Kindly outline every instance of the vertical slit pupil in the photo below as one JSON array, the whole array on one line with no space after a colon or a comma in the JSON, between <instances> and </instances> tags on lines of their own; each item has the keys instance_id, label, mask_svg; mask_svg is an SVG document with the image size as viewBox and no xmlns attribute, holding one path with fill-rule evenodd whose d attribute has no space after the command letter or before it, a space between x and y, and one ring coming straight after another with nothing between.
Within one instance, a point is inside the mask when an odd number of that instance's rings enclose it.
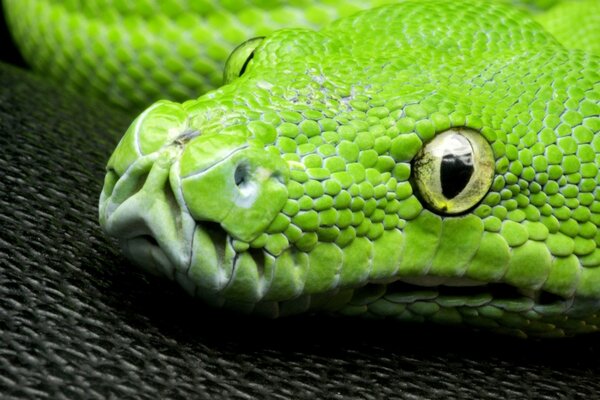
<instances>
[{"instance_id":1,"label":"vertical slit pupil","mask_svg":"<svg viewBox=\"0 0 600 400\"><path fill-rule=\"evenodd\" d=\"M238 165L234 173L234 180L236 185L239 186L245 183L246 181L247 172L246 168L242 165Z\"/></svg>"},{"instance_id":2,"label":"vertical slit pupil","mask_svg":"<svg viewBox=\"0 0 600 400\"><path fill-rule=\"evenodd\" d=\"M474 171L473 156L473 152L472 147L468 139L460 135L455 135L448 139L451 141L444 151L440 167L440 180L442 189L442 193L447 199L451 199L457 196L467 185Z\"/></svg>"},{"instance_id":3,"label":"vertical slit pupil","mask_svg":"<svg viewBox=\"0 0 600 400\"><path fill-rule=\"evenodd\" d=\"M246 70L247 67L250 61L253 59L254 55L254 51L252 51L245 61L242 67L238 76L242 76Z\"/></svg>"}]
</instances>

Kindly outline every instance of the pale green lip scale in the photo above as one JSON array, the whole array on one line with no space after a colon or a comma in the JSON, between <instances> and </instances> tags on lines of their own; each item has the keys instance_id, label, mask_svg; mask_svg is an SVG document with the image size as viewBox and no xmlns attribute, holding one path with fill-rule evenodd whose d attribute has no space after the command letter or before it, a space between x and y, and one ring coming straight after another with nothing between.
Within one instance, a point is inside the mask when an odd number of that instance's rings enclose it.
<instances>
[{"instance_id":1,"label":"pale green lip scale","mask_svg":"<svg viewBox=\"0 0 600 400\"><path fill-rule=\"evenodd\" d=\"M461 0L407 0L346 16L320 29L293 28L257 33L261 37L236 48L225 65L225 84L192 101L157 101L135 119L110 158L99 205L100 224L108 235L118 238L126 256L145 269L176 281L188 292L215 306L271 317L316 311L402 320L460 324L523 336L562 336L600 330L600 194L598 190L600 155L600 58L592 47L582 50L561 43L524 12L507 4ZM232 35L240 44L249 38L243 31ZM181 70L180 79L193 79ZM133 35L132 43L146 39ZM165 52L164 63L172 62Z\"/></svg>"}]
</instances>

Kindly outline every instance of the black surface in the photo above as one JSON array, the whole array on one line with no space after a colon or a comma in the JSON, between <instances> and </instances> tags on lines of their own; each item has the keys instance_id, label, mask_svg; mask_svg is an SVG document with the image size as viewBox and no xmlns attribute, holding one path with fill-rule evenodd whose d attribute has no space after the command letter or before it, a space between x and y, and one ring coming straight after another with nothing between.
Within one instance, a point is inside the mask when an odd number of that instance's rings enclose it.
<instances>
[{"instance_id":1,"label":"black surface","mask_svg":"<svg viewBox=\"0 0 600 400\"><path fill-rule=\"evenodd\" d=\"M600 335L589 335L567 340L529 341L432 326L403 325L395 322L310 317L275 320L250 319L210 310L183 294L176 286L140 273L121 257L115 245L104 237L97 224L97 204L106 160L129 122L129 118L104 106L68 96L41 80L13 67L0 66L0 393L2 398L150 398L315 398L408 398L597 398L599 389Z\"/></svg>"},{"instance_id":2,"label":"black surface","mask_svg":"<svg viewBox=\"0 0 600 400\"><path fill-rule=\"evenodd\" d=\"M26 67L26 63L20 53L16 46L12 37L9 32L6 22L3 8L2 4L2 0L0 0L0 60L8 63L22 67Z\"/></svg>"}]
</instances>

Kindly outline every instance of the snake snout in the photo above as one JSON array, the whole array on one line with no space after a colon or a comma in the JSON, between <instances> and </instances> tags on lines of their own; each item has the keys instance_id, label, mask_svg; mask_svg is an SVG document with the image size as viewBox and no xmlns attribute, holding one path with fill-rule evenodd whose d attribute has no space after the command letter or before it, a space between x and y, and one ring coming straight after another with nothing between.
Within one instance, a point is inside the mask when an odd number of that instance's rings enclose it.
<instances>
[{"instance_id":1,"label":"snake snout","mask_svg":"<svg viewBox=\"0 0 600 400\"><path fill-rule=\"evenodd\" d=\"M138 159L124 175L118 178L114 185L106 185L100 203L100 223L106 232L120 241L126 256L151 272L172 278L176 278L176 271L184 271L189 263L190 250L195 223L183 205L175 182L172 178L176 156L174 152L167 151L155 157L150 156Z\"/></svg>"}]
</instances>

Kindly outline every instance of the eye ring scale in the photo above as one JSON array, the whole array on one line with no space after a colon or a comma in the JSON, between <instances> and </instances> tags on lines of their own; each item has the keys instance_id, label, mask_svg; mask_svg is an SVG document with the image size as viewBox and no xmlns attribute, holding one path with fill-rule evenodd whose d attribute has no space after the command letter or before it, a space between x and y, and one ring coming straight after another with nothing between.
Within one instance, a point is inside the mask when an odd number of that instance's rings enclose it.
<instances>
[{"instance_id":1,"label":"eye ring scale","mask_svg":"<svg viewBox=\"0 0 600 400\"><path fill-rule=\"evenodd\" d=\"M477 131L465 127L449 129L437 135L422 147L413 160L412 165L412 181L418 195L426 207L439 214L452 215L459 214L471 209L479 203L488 192L493 182L495 167L495 159L490 143Z\"/></svg>"},{"instance_id":2,"label":"eye ring scale","mask_svg":"<svg viewBox=\"0 0 600 400\"><path fill-rule=\"evenodd\" d=\"M225 64L223 79L224 84L228 84L239 77L243 75L254 56L254 53L256 49L264 39L264 36L260 36L248 40L237 46L229 56Z\"/></svg>"}]
</instances>

